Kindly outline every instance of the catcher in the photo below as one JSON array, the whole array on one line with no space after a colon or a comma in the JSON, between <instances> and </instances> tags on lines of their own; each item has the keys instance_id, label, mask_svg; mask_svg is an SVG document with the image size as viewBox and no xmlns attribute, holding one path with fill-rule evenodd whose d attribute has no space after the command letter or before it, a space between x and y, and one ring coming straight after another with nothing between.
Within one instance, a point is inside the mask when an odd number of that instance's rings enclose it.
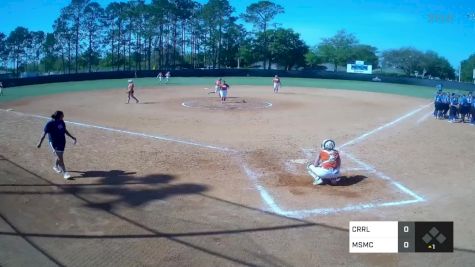
<instances>
[{"instance_id":1,"label":"catcher","mask_svg":"<svg viewBox=\"0 0 475 267\"><path fill-rule=\"evenodd\" d=\"M321 146L321 150L318 156L313 164L306 165L308 172L314 179L313 185L319 185L325 182L325 180L329 180L333 185L337 184L340 180L339 176L340 172L341 160L338 152L335 148L336 143L332 140L327 139L322 142Z\"/></svg>"}]
</instances>

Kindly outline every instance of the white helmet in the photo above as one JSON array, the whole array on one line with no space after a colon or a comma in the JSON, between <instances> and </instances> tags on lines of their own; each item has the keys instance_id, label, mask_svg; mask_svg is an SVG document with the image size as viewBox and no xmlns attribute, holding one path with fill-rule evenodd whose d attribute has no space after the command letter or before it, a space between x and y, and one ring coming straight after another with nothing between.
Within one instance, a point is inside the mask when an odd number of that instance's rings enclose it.
<instances>
[{"instance_id":1,"label":"white helmet","mask_svg":"<svg viewBox=\"0 0 475 267\"><path fill-rule=\"evenodd\" d=\"M130 79L129 78L128 83L133 83L133 81L134 80Z\"/></svg>"},{"instance_id":2,"label":"white helmet","mask_svg":"<svg viewBox=\"0 0 475 267\"><path fill-rule=\"evenodd\" d=\"M322 149L327 150L334 150L336 145L334 141L329 139L326 139L322 142L321 147Z\"/></svg>"}]
</instances>

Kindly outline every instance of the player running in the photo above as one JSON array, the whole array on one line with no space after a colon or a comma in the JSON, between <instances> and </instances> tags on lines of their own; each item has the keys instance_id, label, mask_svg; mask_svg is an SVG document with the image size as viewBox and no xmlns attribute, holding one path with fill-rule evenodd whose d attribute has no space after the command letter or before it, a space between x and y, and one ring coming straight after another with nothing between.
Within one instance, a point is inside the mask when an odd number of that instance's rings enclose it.
<instances>
[{"instance_id":1,"label":"player running","mask_svg":"<svg viewBox=\"0 0 475 267\"><path fill-rule=\"evenodd\" d=\"M331 184L336 185L340 180L339 176L340 172L341 160L338 152L335 148L336 143L332 140L327 139L322 142L321 146L321 150L318 156L313 164L309 164L307 167L308 172L314 179L313 185L319 185L325 182L325 180L330 180Z\"/></svg>"},{"instance_id":2,"label":"player running","mask_svg":"<svg viewBox=\"0 0 475 267\"><path fill-rule=\"evenodd\" d=\"M0 82L0 96L3 96L3 84L4 83Z\"/></svg>"},{"instance_id":3,"label":"player running","mask_svg":"<svg viewBox=\"0 0 475 267\"><path fill-rule=\"evenodd\" d=\"M128 79L128 90L127 88L128 99L127 104L129 104L131 98L132 98L137 102L135 103L139 103L139 101L134 95L134 87L135 87L133 82L134 81L130 79L129 81Z\"/></svg>"},{"instance_id":4,"label":"player running","mask_svg":"<svg viewBox=\"0 0 475 267\"><path fill-rule=\"evenodd\" d=\"M226 82L227 81L223 81L220 87L220 89L219 93L221 98L221 101L223 104L226 100L228 92L229 86Z\"/></svg>"},{"instance_id":5,"label":"player running","mask_svg":"<svg viewBox=\"0 0 475 267\"><path fill-rule=\"evenodd\" d=\"M56 111L51 117L52 119L46 124L44 128L44 132L38 144L37 143L37 148L40 148L45 137L48 133L49 143L56 157L55 160L55 164L53 170L58 173L63 173L63 177L67 180L71 179L71 175L67 171L64 162L63 157L65 149L66 140L65 135L66 135L73 139L76 145L77 139L69 133L63 120L64 116L63 111Z\"/></svg>"},{"instance_id":6,"label":"player running","mask_svg":"<svg viewBox=\"0 0 475 267\"><path fill-rule=\"evenodd\" d=\"M279 75L275 75L273 79L273 87L274 93L278 93L279 90L281 86L281 81L279 77L277 76Z\"/></svg>"}]
</instances>

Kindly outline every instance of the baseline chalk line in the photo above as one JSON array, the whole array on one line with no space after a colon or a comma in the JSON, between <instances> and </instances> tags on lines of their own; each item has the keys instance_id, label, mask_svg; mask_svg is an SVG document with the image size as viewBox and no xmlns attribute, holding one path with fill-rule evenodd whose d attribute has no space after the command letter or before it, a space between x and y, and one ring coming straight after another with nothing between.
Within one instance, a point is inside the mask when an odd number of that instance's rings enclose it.
<instances>
[{"instance_id":1,"label":"baseline chalk line","mask_svg":"<svg viewBox=\"0 0 475 267\"><path fill-rule=\"evenodd\" d=\"M433 115L433 113L429 113L425 115L424 116L417 120L416 124L418 125L420 124L431 116Z\"/></svg>"},{"instance_id":2,"label":"baseline chalk line","mask_svg":"<svg viewBox=\"0 0 475 267\"><path fill-rule=\"evenodd\" d=\"M178 139L160 135L155 135L137 132L118 129L112 128L96 125L65 120L66 123L86 128L91 128L98 129L106 131L119 133L148 138L177 143L187 145L210 149L219 151L237 153L238 151L233 149L206 144L190 141ZM40 115L28 114L20 112L14 111L7 111L3 109L0 109L2 111L19 115L47 120L52 119L45 116Z\"/></svg>"},{"instance_id":3,"label":"baseline chalk line","mask_svg":"<svg viewBox=\"0 0 475 267\"><path fill-rule=\"evenodd\" d=\"M415 114L433 104L431 103L426 105L409 112L402 116L394 120L374 129L359 136L339 146L340 149L344 147L356 144L367 138L367 137L376 133L384 129L394 125L403 120Z\"/></svg>"}]
</instances>

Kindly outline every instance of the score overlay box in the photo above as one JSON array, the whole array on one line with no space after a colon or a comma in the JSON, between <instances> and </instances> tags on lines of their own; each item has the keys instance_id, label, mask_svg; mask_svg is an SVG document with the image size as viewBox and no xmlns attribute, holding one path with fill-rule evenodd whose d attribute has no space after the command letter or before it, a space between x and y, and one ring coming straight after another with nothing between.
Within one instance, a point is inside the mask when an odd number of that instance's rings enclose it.
<instances>
[{"instance_id":1,"label":"score overlay box","mask_svg":"<svg viewBox=\"0 0 475 267\"><path fill-rule=\"evenodd\" d=\"M392 253L415 252L453 252L453 222L419 222L379 221L351 221L349 224L349 253Z\"/></svg>"}]
</instances>

